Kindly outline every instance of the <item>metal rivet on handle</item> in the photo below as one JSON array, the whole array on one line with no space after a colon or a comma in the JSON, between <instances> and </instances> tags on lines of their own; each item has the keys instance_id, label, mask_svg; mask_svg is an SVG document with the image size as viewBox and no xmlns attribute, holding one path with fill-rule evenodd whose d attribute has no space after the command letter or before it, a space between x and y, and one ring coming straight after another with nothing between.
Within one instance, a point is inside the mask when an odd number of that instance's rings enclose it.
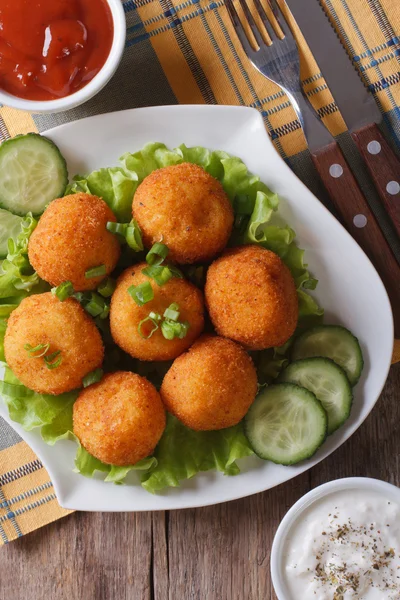
<instances>
[{"instance_id":1,"label":"metal rivet on handle","mask_svg":"<svg viewBox=\"0 0 400 600\"><path fill-rule=\"evenodd\" d=\"M400 191L400 186L399 182L395 181L390 181L387 185L386 187L386 191L391 195L397 195Z\"/></svg>"},{"instance_id":2,"label":"metal rivet on handle","mask_svg":"<svg viewBox=\"0 0 400 600\"><path fill-rule=\"evenodd\" d=\"M378 141L374 140L370 142L369 142L367 146L367 149L370 154L375 155L379 154L381 151L381 145Z\"/></svg>"},{"instance_id":3,"label":"metal rivet on handle","mask_svg":"<svg viewBox=\"0 0 400 600\"><path fill-rule=\"evenodd\" d=\"M334 178L338 178L342 176L343 172L343 170L342 166L336 163L330 166L329 171L330 175Z\"/></svg>"},{"instance_id":4,"label":"metal rivet on handle","mask_svg":"<svg viewBox=\"0 0 400 600\"><path fill-rule=\"evenodd\" d=\"M358 228L362 228L366 226L367 222L367 218L366 216L361 214L358 214L354 216L353 220L353 224Z\"/></svg>"}]
</instances>

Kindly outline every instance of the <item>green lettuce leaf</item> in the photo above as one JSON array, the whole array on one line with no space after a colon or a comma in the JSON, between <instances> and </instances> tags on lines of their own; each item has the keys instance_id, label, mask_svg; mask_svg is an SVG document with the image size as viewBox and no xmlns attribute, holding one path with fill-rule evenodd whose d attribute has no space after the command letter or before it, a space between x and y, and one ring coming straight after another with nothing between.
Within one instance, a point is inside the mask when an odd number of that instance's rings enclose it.
<instances>
[{"instance_id":1,"label":"green lettuce leaf","mask_svg":"<svg viewBox=\"0 0 400 600\"><path fill-rule=\"evenodd\" d=\"M6 367L1 386L1 394L8 407L10 418L21 425L25 430L29 431L35 428L50 424L65 410L68 405L71 407L77 396L77 392L70 392L56 396L44 394L39 394L25 387L15 376L9 367Z\"/></svg>"},{"instance_id":2,"label":"green lettuce leaf","mask_svg":"<svg viewBox=\"0 0 400 600\"><path fill-rule=\"evenodd\" d=\"M132 217L132 201L134 193L138 184L136 176L127 174L123 169L119 167L113 168L105 168L97 170L88 175L87 178L77 175L67 189L66 194L81 192L89 193L101 197L109 206L114 213L119 222L129 222Z\"/></svg>"},{"instance_id":3,"label":"green lettuce leaf","mask_svg":"<svg viewBox=\"0 0 400 600\"><path fill-rule=\"evenodd\" d=\"M215 469L227 475L235 475L239 473L239 468L236 463L237 459L252 455L252 451L243 432L242 424L226 429L218 431L198 432L189 429L172 416L168 415L166 429L154 453L157 463L141 476L142 486L151 493L156 493L167 487L177 487L182 480L191 478L199 472Z\"/></svg>"},{"instance_id":4,"label":"green lettuce leaf","mask_svg":"<svg viewBox=\"0 0 400 600\"><path fill-rule=\"evenodd\" d=\"M123 484L128 474L132 471L146 471L154 467L157 463L156 458L152 457L147 458L140 461L134 465L126 466L118 466L105 464L90 454L78 443L78 450L75 459L75 472L79 473L84 476L89 478L93 477L96 471L107 473L104 481L119 484Z\"/></svg>"}]
</instances>

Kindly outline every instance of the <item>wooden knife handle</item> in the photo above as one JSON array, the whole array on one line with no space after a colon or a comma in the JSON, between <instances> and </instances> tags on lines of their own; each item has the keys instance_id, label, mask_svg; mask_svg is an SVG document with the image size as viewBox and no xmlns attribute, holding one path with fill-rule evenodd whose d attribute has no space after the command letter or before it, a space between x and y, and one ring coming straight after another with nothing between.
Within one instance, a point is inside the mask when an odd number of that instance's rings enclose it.
<instances>
[{"instance_id":1,"label":"wooden knife handle","mask_svg":"<svg viewBox=\"0 0 400 600\"><path fill-rule=\"evenodd\" d=\"M376 124L372 124L353 132L352 136L368 168L379 194L399 236L400 236L400 162Z\"/></svg>"},{"instance_id":2,"label":"wooden knife handle","mask_svg":"<svg viewBox=\"0 0 400 600\"><path fill-rule=\"evenodd\" d=\"M321 178L346 228L368 256L380 275L388 293L391 303L394 317L396 337L400 337L400 267L374 216L337 143L333 143L311 154Z\"/></svg>"}]
</instances>

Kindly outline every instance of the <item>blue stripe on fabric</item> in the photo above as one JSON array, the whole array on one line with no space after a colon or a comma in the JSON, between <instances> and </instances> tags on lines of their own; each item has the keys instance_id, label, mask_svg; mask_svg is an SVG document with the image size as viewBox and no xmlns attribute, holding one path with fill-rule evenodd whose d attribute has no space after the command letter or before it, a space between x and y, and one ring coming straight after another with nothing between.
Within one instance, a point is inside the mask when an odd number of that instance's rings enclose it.
<instances>
[{"instance_id":1,"label":"blue stripe on fabric","mask_svg":"<svg viewBox=\"0 0 400 600\"><path fill-rule=\"evenodd\" d=\"M18 537L22 537L22 533L16 520L15 516L16 516L14 512L10 511L0 518L0 522L5 521L7 518L11 522L16 532ZM1 486L0 487L0 501L5 503L6 499Z\"/></svg>"}]
</instances>

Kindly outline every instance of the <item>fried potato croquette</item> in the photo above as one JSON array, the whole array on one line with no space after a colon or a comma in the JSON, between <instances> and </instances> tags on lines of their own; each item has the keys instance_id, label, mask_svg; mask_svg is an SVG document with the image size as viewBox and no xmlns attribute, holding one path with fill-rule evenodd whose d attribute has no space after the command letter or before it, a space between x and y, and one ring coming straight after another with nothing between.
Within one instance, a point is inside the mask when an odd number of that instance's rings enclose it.
<instances>
[{"instance_id":1,"label":"fried potato croquette","mask_svg":"<svg viewBox=\"0 0 400 600\"><path fill-rule=\"evenodd\" d=\"M7 363L17 378L27 387L39 393L59 394L73 390L82 386L82 380L88 373L101 366L104 355L103 343L99 332L94 322L77 301L71 298L61 302L49 292L25 298L9 317L4 342L5 355Z\"/></svg>"},{"instance_id":2,"label":"fried potato croquette","mask_svg":"<svg viewBox=\"0 0 400 600\"><path fill-rule=\"evenodd\" d=\"M73 407L73 430L83 447L91 454L104 463L121 466L132 465L151 454L161 437L166 425L165 411L157 390L147 379L131 372L118 372L105 375L100 382L89 386L81 392Z\"/></svg>"},{"instance_id":3,"label":"fried potato croquette","mask_svg":"<svg viewBox=\"0 0 400 600\"><path fill-rule=\"evenodd\" d=\"M149 248L162 237L162 241L169 247L169 258L179 264L192 263L210 260L225 248L231 233L234 218L231 204L221 184L198 165L187 163L162 168L153 172L142 181L135 194L133 201L133 215L141 228L144 244Z\"/></svg>"},{"instance_id":4,"label":"fried potato croquette","mask_svg":"<svg viewBox=\"0 0 400 600\"><path fill-rule=\"evenodd\" d=\"M54 286L70 280L75 291L94 290L104 277L110 273L115 267L120 255L120 245L116 237L105 228L108 221L116 221L114 214L104 201L96 196L82 193L78 193L52 201L41 217L37 226L30 238L28 249L29 261L40 277ZM103 265L107 268L105 275L91 278L85 278L85 271Z\"/></svg>"},{"instance_id":5,"label":"fried potato croquette","mask_svg":"<svg viewBox=\"0 0 400 600\"><path fill-rule=\"evenodd\" d=\"M258 246L251 245L235 248L228 251L211 265L208 271L205 289L206 304L212 321L217 333L240 343L250 350L259 350L282 345L291 337L295 330L298 318L298 303L295 283L289 270L277 254Z\"/></svg>"},{"instance_id":6,"label":"fried potato croquette","mask_svg":"<svg viewBox=\"0 0 400 600\"><path fill-rule=\"evenodd\" d=\"M245 416L257 393L257 374L251 358L241 346L225 338L204 335L185 353L176 359L164 378L160 392L162 400L167 410L188 427L195 430L218 430L235 425Z\"/></svg>"},{"instance_id":7,"label":"fried potato croquette","mask_svg":"<svg viewBox=\"0 0 400 600\"><path fill-rule=\"evenodd\" d=\"M119 277L111 302L110 317L111 333L116 344L133 357L145 361L159 361L172 360L187 349L202 332L204 325L204 305L201 291L188 281L174 277L161 286L141 272L144 268L148 267L147 263L140 263L129 268ZM180 313L179 322L187 321L190 325L187 334L184 338L165 339L160 328L147 339L143 337L149 334L153 326L151 322L143 325L141 335L138 329L140 322L154 312L162 316L166 310L173 302L178 304ZM154 298L142 306L138 306L128 292L128 288L139 285L145 282L149 282L153 288Z\"/></svg>"}]
</instances>

